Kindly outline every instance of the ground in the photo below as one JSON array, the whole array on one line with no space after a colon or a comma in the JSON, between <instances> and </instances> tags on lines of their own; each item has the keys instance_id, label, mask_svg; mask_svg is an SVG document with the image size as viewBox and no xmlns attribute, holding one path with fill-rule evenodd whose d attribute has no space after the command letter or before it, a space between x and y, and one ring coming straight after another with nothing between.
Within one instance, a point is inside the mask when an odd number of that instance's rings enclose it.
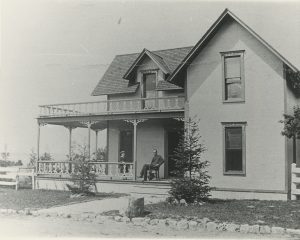
<instances>
[{"instance_id":1,"label":"ground","mask_svg":"<svg viewBox=\"0 0 300 240\"><path fill-rule=\"evenodd\" d=\"M189 231L177 231L165 226L135 226L131 223L127 223L111 221L110 220L103 223L99 223L83 221L76 221L72 219L68 219L51 217L46 217L38 216L40 217L29 216L11 215L9 216L1 217L0 221L1 231L1 236L7 238L21 238L44 237L69 237L67 238L88 237L106 238L110 237L127 238L131 237L152 238L168 238L172 237L183 238L212 238L247 239L294 239L287 236L275 236L273 235L265 236L250 234L219 232L203 232L187 230Z\"/></svg>"},{"instance_id":2,"label":"ground","mask_svg":"<svg viewBox=\"0 0 300 240\"><path fill-rule=\"evenodd\" d=\"M96 196L87 196L72 198L70 198L70 192L66 191L44 190L39 190L21 189L17 191L15 189L8 187L0 187L0 208L2 208L18 210L26 208L36 209L47 208L51 207L64 205L81 202L114 197L124 196L124 194L107 194L103 193Z\"/></svg>"},{"instance_id":3,"label":"ground","mask_svg":"<svg viewBox=\"0 0 300 240\"><path fill-rule=\"evenodd\" d=\"M218 222L229 222L239 224L249 224L251 225L260 224L272 226L276 226L286 228L300 229L300 201L275 201L241 200L212 200L200 206L189 206L171 205L164 203L159 203L148 205L146 210L150 211L152 216L157 218L176 217L204 218L205 217Z\"/></svg>"}]
</instances>

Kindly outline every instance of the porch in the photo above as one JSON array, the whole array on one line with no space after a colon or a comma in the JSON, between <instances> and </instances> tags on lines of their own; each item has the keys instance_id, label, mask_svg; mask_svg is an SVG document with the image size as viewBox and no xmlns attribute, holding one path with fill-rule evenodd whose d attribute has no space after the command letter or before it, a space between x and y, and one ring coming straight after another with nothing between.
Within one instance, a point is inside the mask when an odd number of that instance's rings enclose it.
<instances>
[{"instance_id":1,"label":"porch","mask_svg":"<svg viewBox=\"0 0 300 240\"><path fill-rule=\"evenodd\" d=\"M169 177L170 167L170 153L176 144L172 141L168 140L174 138L174 133L183 126L185 103L184 97L175 97L133 99L113 100L95 102L60 104L46 105L40 106L41 112L38 118L38 132L37 151L38 159L36 167L37 176L42 178L63 179L69 179L74 172L75 166L72 157L73 146L72 145L72 133L77 128L87 129L88 137L87 141L88 157L88 161L96 175L97 180L110 181L142 181L137 178L142 167L146 163L150 163L152 158L152 148L157 148L161 156L165 159L165 163L160 170L160 182L164 182ZM59 160L43 161L40 158L40 149L41 127L47 125L55 125L67 128L69 133L69 141L68 158ZM105 129L107 130L106 142L107 150L106 155L106 159L97 159L94 154L98 148L98 133ZM119 154L122 150L126 152L127 158L125 162L121 162ZM92 132L95 132L95 147L91 146Z\"/></svg>"}]
</instances>

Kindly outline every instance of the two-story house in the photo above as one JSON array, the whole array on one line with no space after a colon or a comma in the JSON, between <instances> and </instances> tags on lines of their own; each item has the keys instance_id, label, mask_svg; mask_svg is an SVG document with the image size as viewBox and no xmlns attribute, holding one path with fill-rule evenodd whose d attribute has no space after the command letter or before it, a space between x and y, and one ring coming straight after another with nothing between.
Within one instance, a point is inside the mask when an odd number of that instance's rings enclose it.
<instances>
[{"instance_id":1,"label":"two-story house","mask_svg":"<svg viewBox=\"0 0 300 240\"><path fill-rule=\"evenodd\" d=\"M178 142L178 131L189 117L197 116L200 120L199 126L206 150L203 157L210 162L209 171L212 186L216 188L213 192L213 197L234 198L287 199L290 195L291 176L290 167L293 160L293 151L292 142L280 135L283 126L279 123L283 113L289 113L298 102L299 96L289 81L286 70L299 71L296 67L231 12L226 9L195 46L155 51L145 49L140 53L117 55L112 62L92 93L93 96L107 95L107 100L84 103L62 104L40 106L42 112L38 118L39 127L45 124L53 124L65 126L70 129L70 143L73 129L79 127L86 128L89 133L88 147L91 155L93 149L90 145L91 132L107 129L107 158L103 162L91 161L95 166L101 185L100 190L166 194L169 187L167 180L171 177L174 163L170 157ZM50 188L57 185L57 181L64 183L72 169L70 160L62 162L38 162L37 167L38 176L37 183L40 188ZM165 162L160 169L160 175L163 180L146 183L139 183L137 177L143 165L151 161L153 148L157 149L159 154L165 158ZM119 151L125 151L129 160L120 167Z\"/></svg>"}]
</instances>

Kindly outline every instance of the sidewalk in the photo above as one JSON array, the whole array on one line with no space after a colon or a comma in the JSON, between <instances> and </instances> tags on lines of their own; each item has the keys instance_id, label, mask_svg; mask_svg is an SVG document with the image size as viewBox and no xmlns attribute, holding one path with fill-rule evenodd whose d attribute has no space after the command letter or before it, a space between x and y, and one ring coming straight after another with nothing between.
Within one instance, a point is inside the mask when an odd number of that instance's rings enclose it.
<instances>
[{"instance_id":1,"label":"sidewalk","mask_svg":"<svg viewBox=\"0 0 300 240\"><path fill-rule=\"evenodd\" d=\"M39 210L37 211L40 213L51 213L70 214L93 213L100 213L113 210L117 210L121 211L127 208L128 204L128 200L130 196L125 196L127 197L113 198L106 199L100 200L95 200L86 202L76 203L68 205ZM156 203L164 200L163 198L155 196L149 195L151 196L144 196L144 197L145 204L154 203ZM131 196L143 197L143 196L137 195L133 195Z\"/></svg>"}]
</instances>

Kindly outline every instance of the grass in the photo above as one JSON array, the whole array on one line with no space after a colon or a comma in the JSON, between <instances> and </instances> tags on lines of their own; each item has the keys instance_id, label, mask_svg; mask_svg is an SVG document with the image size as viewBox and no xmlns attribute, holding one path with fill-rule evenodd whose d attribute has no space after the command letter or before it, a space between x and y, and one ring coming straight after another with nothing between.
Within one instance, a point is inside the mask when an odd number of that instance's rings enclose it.
<instances>
[{"instance_id":1,"label":"grass","mask_svg":"<svg viewBox=\"0 0 300 240\"><path fill-rule=\"evenodd\" d=\"M208 218L211 220L219 222L227 222L239 224L248 224L253 225L257 224L262 225L276 226L280 227L289 228L300 229L300 201L269 201L247 200L212 200L200 206L187 206L171 205L163 202L161 203L147 205L146 210L151 212L148 216L152 217L163 218L171 217L180 218L184 217L192 219Z\"/></svg>"},{"instance_id":2,"label":"grass","mask_svg":"<svg viewBox=\"0 0 300 240\"><path fill-rule=\"evenodd\" d=\"M102 193L95 196L87 196L72 198L70 198L71 193L68 191L44 190L21 189L17 191L15 189L7 187L0 187L0 208L11 209L19 210L27 208L36 209L42 209L51 207L56 206L60 206L75 203L94 200L108 198L113 198L122 196L122 194L108 194Z\"/></svg>"}]
</instances>

